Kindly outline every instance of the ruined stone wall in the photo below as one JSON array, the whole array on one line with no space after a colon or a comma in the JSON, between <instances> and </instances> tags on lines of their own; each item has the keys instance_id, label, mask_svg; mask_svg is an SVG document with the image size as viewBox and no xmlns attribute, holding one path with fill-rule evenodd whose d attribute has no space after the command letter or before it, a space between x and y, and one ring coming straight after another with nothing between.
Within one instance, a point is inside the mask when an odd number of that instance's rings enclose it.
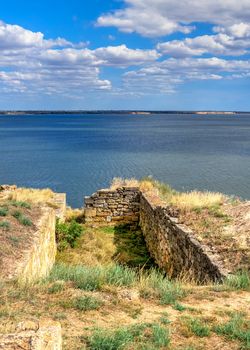
<instances>
[{"instance_id":1,"label":"ruined stone wall","mask_svg":"<svg viewBox=\"0 0 250 350\"><path fill-rule=\"evenodd\" d=\"M12 277L16 277L21 284L28 284L48 275L55 261L56 252L55 229L55 211L53 208L45 207L42 210L42 215L39 221L38 226L38 230L34 234L32 238L32 242L30 248L26 251L22 253L22 259L19 261L15 271L15 275Z\"/></svg>"},{"instance_id":2,"label":"ruined stone wall","mask_svg":"<svg viewBox=\"0 0 250 350\"><path fill-rule=\"evenodd\" d=\"M114 191L108 190L101 190L95 193L90 197L85 197L85 217L87 223L105 225L109 224L138 223L142 229L149 252L157 264L161 268L171 277L177 277L181 276L195 280L199 282L214 281L222 279L227 273L220 262L218 256L208 247L199 243L194 237L193 232L186 226L178 223L178 218L173 216L168 208L161 202L159 198L152 198L141 192L136 188L123 187Z\"/></svg>"},{"instance_id":3,"label":"ruined stone wall","mask_svg":"<svg viewBox=\"0 0 250 350\"><path fill-rule=\"evenodd\" d=\"M99 224L112 224L139 223L139 217L140 195L138 188L127 187L123 187L116 190L112 190L106 189L98 191L89 197L85 197L85 219L86 223Z\"/></svg>"},{"instance_id":4,"label":"ruined stone wall","mask_svg":"<svg viewBox=\"0 0 250 350\"><path fill-rule=\"evenodd\" d=\"M217 256L206 246L202 245L194 238L193 233L187 226L178 223L178 219L169 215L169 208L162 206L154 206L151 199L142 193L140 203L140 226L144 235L149 252L159 266L171 277L177 277L182 276L202 283L219 280L224 277L227 273L224 269Z\"/></svg>"},{"instance_id":5,"label":"ruined stone wall","mask_svg":"<svg viewBox=\"0 0 250 350\"><path fill-rule=\"evenodd\" d=\"M28 321L20 323L17 327L15 333L3 335L0 334L0 350L19 350L23 349L28 350L61 350L62 348L61 326L59 322L49 320L41 322Z\"/></svg>"}]
</instances>

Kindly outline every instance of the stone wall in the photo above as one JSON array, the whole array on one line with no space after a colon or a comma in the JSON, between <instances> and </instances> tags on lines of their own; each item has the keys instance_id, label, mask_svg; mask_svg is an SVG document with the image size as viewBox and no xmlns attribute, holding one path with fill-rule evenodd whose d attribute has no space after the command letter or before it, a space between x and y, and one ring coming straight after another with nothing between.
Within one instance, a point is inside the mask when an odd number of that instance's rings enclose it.
<instances>
[{"instance_id":1,"label":"stone wall","mask_svg":"<svg viewBox=\"0 0 250 350\"><path fill-rule=\"evenodd\" d=\"M0 334L0 350L57 350L61 350L62 346L61 327L59 322L47 320L48 321L38 322L28 321L20 323L17 328L15 333L3 335Z\"/></svg>"},{"instance_id":2,"label":"stone wall","mask_svg":"<svg viewBox=\"0 0 250 350\"><path fill-rule=\"evenodd\" d=\"M202 245L194 238L194 234L187 226L179 224L177 217L172 217L177 213L171 213L169 209L161 202L160 198L152 198L141 192L136 188L123 187L113 191L108 189L98 191L90 197L85 197L85 217L87 223L101 225L130 223L139 224L143 232L148 249L158 266L164 270L171 277L179 277L181 276L201 282L221 280L228 273L220 262L218 257L209 247Z\"/></svg>"},{"instance_id":3,"label":"stone wall","mask_svg":"<svg viewBox=\"0 0 250 350\"><path fill-rule=\"evenodd\" d=\"M177 277L181 276L203 283L210 281L214 281L221 280L227 273L220 262L218 257L206 246L202 245L195 239L192 231L187 226L179 224L177 217L172 217L168 208L163 206L154 206L151 199L142 193L140 203L140 226L144 235L149 252L159 266L171 277Z\"/></svg>"},{"instance_id":4,"label":"stone wall","mask_svg":"<svg viewBox=\"0 0 250 350\"><path fill-rule=\"evenodd\" d=\"M127 187L123 187L116 190L112 190L106 189L98 191L91 196L84 199L85 203L85 219L86 223L103 225L104 224L113 224L138 223L139 221L140 193L138 188Z\"/></svg>"}]
</instances>

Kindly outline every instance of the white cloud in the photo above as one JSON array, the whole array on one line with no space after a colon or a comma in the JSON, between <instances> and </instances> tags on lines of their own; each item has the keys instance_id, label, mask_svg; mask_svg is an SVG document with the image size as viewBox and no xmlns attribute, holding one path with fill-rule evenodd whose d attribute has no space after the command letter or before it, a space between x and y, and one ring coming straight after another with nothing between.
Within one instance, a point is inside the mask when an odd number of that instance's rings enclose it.
<instances>
[{"instance_id":1,"label":"white cloud","mask_svg":"<svg viewBox=\"0 0 250 350\"><path fill-rule=\"evenodd\" d=\"M70 93L78 96L85 93L98 90L110 90L112 86L109 80L100 78L100 69L105 66L114 66L122 68L133 65L140 65L154 62L161 55L155 50L128 49L125 45L103 47L93 50L86 48L83 44L77 45L60 38L55 40L46 40L41 32L35 33L16 25L11 25L0 22L0 47L1 51L0 62L0 91L5 92L22 92L34 94L39 92L47 94L65 94Z\"/></svg>"},{"instance_id":2,"label":"white cloud","mask_svg":"<svg viewBox=\"0 0 250 350\"><path fill-rule=\"evenodd\" d=\"M250 60L227 60L214 57L212 58L191 58L179 59L171 58L161 62L156 63L155 65L128 72L123 75L124 83L125 88L131 91L138 91L152 94L167 93L173 93L179 85L187 81L204 80L216 80L248 77L250 73Z\"/></svg>"},{"instance_id":3,"label":"white cloud","mask_svg":"<svg viewBox=\"0 0 250 350\"><path fill-rule=\"evenodd\" d=\"M212 35L205 35L199 36L192 38L187 38L183 40L175 40L162 43L157 45L157 49L164 54L167 54L174 57L193 56L200 56L207 53L214 55L227 55L238 56L243 55L249 52L250 48L250 25L243 23L230 26L226 28L219 27L215 27L214 30L218 32L218 34Z\"/></svg>"},{"instance_id":4,"label":"white cloud","mask_svg":"<svg viewBox=\"0 0 250 350\"><path fill-rule=\"evenodd\" d=\"M144 36L153 37L158 37L170 34L178 31L186 33L190 32L192 23L195 22L206 22L225 27L243 22L248 24L250 20L250 0L184 0L180 1L172 0L124 0L125 8L100 16L97 21L97 25L102 26L115 26L121 31L129 33L136 32Z\"/></svg>"},{"instance_id":5,"label":"white cloud","mask_svg":"<svg viewBox=\"0 0 250 350\"><path fill-rule=\"evenodd\" d=\"M118 46L111 46L107 47L99 48L94 51L95 56L101 60L103 65L108 65L112 66L119 65L117 66L139 65L155 61L161 56L156 50L152 50L130 49L125 46L127 45L122 45Z\"/></svg>"}]
</instances>

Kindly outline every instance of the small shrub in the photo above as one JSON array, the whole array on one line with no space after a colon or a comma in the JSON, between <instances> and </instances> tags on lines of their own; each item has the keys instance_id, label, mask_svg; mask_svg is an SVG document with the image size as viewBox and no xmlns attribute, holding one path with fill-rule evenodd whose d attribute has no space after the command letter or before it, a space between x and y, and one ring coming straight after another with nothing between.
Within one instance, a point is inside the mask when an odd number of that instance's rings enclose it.
<instances>
[{"instance_id":1,"label":"small shrub","mask_svg":"<svg viewBox=\"0 0 250 350\"><path fill-rule=\"evenodd\" d=\"M4 221L0 222L0 228L7 230L9 230L11 226L9 222L7 221Z\"/></svg>"},{"instance_id":2,"label":"small shrub","mask_svg":"<svg viewBox=\"0 0 250 350\"><path fill-rule=\"evenodd\" d=\"M190 319L187 321L187 325L190 330L193 333L197 336L200 337L206 337L210 335L210 330L208 326L202 323L202 321L198 319L192 318L194 319Z\"/></svg>"},{"instance_id":3,"label":"small shrub","mask_svg":"<svg viewBox=\"0 0 250 350\"><path fill-rule=\"evenodd\" d=\"M68 223L62 223L58 221L57 220L56 227L56 237L58 245L58 249L62 251L63 250L69 245L70 247L74 248L76 244L76 240L80 237L83 231L83 227L75 221L74 220Z\"/></svg>"},{"instance_id":4,"label":"small shrub","mask_svg":"<svg viewBox=\"0 0 250 350\"><path fill-rule=\"evenodd\" d=\"M186 310L187 308L184 306L178 303L175 303L173 306L174 309L181 312Z\"/></svg>"},{"instance_id":5,"label":"small shrub","mask_svg":"<svg viewBox=\"0 0 250 350\"><path fill-rule=\"evenodd\" d=\"M81 311L95 310L100 308L103 304L103 303L101 300L91 296L82 296L84 297L79 297L75 299L74 298L73 304L74 308L75 308Z\"/></svg>"},{"instance_id":6,"label":"small shrub","mask_svg":"<svg viewBox=\"0 0 250 350\"><path fill-rule=\"evenodd\" d=\"M7 216L8 212L8 208L6 207L0 207L0 216L5 217L3 216Z\"/></svg>"}]
</instances>

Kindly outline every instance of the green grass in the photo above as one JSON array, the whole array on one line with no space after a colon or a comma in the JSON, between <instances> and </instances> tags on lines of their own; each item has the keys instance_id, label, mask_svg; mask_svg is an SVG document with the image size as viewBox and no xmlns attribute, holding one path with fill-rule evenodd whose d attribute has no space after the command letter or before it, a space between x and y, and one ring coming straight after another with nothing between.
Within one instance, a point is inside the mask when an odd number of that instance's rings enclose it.
<instances>
[{"instance_id":1,"label":"green grass","mask_svg":"<svg viewBox=\"0 0 250 350\"><path fill-rule=\"evenodd\" d=\"M121 264L125 264L130 267L137 267L150 268L155 266L154 260L150 257L150 255L146 246L145 240L142 232L139 228L137 229L133 229L128 225L119 225L113 229L114 235L114 243L117 249L116 253L113 258Z\"/></svg>"},{"instance_id":2,"label":"green grass","mask_svg":"<svg viewBox=\"0 0 250 350\"><path fill-rule=\"evenodd\" d=\"M12 216L17 219L19 223L25 226L32 226L32 221L24 215L23 214L23 213L17 210L12 213Z\"/></svg>"},{"instance_id":3,"label":"green grass","mask_svg":"<svg viewBox=\"0 0 250 350\"><path fill-rule=\"evenodd\" d=\"M3 216L7 216L8 212L8 208L6 207L0 207L0 216L5 217Z\"/></svg>"},{"instance_id":4,"label":"green grass","mask_svg":"<svg viewBox=\"0 0 250 350\"><path fill-rule=\"evenodd\" d=\"M69 246L73 249L76 245L77 239L78 238L82 235L83 231L83 229L82 225L73 220L69 222L62 223L57 220L56 225L56 233L57 247L59 251L63 251L65 249Z\"/></svg>"},{"instance_id":5,"label":"green grass","mask_svg":"<svg viewBox=\"0 0 250 350\"><path fill-rule=\"evenodd\" d=\"M50 280L54 281L59 280L71 281L74 282L75 286L80 289L90 291L99 290L102 286L106 285L125 286L130 286L134 284L136 280L136 272L128 268L119 265L99 266L73 266L62 264L56 264L53 269L50 276Z\"/></svg>"},{"instance_id":6,"label":"green grass","mask_svg":"<svg viewBox=\"0 0 250 350\"><path fill-rule=\"evenodd\" d=\"M64 290L65 288L65 286L63 282L59 281L54 283L48 288L48 293L51 294L55 294L60 292Z\"/></svg>"},{"instance_id":7,"label":"green grass","mask_svg":"<svg viewBox=\"0 0 250 350\"><path fill-rule=\"evenodd\" d=\"M136 324L132 326L119 328L115 330L97 329L94 332L87 340L88 345L90 350L120 350L130 348L128 349L153 350L166 349L170 342L170 339L168 329L156 323L147 323L145 324Z\"/></svg>"},{"instance_id":8,"label":"green grass","mask_svg":"<svg viewBox=\"0 0 250 350\"><path fill-rule=\"evenodd\" d=\"M95 310L100 308L103 304L103 302L99 299L95 297L89 296L83 296L81 297L75 298L73 301L73 305L75 309L82 311Z\"/></svg>"},{"instance_id":9,"label":"green grass","mask_svg":"<svg viewBox=\"0 0 250 350\"><path fill-rule=\"evenodd\" d=\"M4 221L0 222L0 228L7 230L9 230L11 226L9 222L7 221Z\"/></svg>"},{"instance_id":10,"label":"green grass","mask_svg":"<svg viewBox=\"0 0 250 350\"><path fill-rule=\"evenodd\" d=\"M232 275L226 278L224 282L224 285L234 290L245 290L249 291L250 289L250 277L249 272L245 271L240 271L233 275Z\"/></svg>"},{"instance_id":11,"label":"green grass","mask_svg":"<svg viewBox=\"0 0 250 350\"><path fill-rule=\"evenodd\" d=\"M250 349L250 321L244 319L243 315L239 313L235 313L228 322L224 324L220 324L214 327L214 331L219 335L223 335L227 338L231 340L238 340L242 343L243 347L243 349Z\"/></svg>"},{"instance_id":12,"label":"green grass","mask_svg":"<svg viewBox=\"0 0 250 350\"><path fill-rule=\"evenodd\" d=\"M136 272L128 267L115 264L116 265L111 265L105 269L104 273L106 282L110 285L121 286L131 286L135 283L137 276Z\"/></svg>"},{"instance_id":13,"label":"green grass","mask_svg":"<svg viewBox=\"0 0 250 350\"><path fill-rule=\"evenodd\" d=\"M141 276L141 280L140 295L145 298L155 298L159 299L159 300L162 305L166 305L175 304L177 300L182 298L186 296L186 292L178 281L171 281L161 273L154 269L152 269L145 273Z\"/></svg>"},{"instance_id":14,"label":"green grass","mask_svg":"<svg viewBox=\"0 0 250 350\"><path fill-rule=\"evenodd\" d=\"M190 318L189 320L188 318L186 322L189 329L192 333L199 337L206 337L210 335L210 328L200 320L196 318Z\"/></svg>"},{"instance_id":15,"label":"green grass","mask_svg":"<svg viewBox=\"0 0 250 350\"><path fill-rule=\"evenodd\" d=\"M158 299L161 304L175 304L178 299L180 299L186 295L186 291L184 290L179 282L169 280L162 274L158 271L153 269L149 270L145 273L137 271L121 265L115 264L104 266L89 266L79 265L77 266L61 264L56 264L53 268L49 278L50 281L57 281L59 280L70 281L74 283L75 287L83 290L90 291L99 290L106 285L121 287L128 287L135 286L140 289L140 295L145 298L151 298Z\"/></svg>"},{"instance_id":16,"label":"green grass","mask_svg":"<svg viewBox=\"0 0 250 350\"><path fill-rule=\"evenodd\" d=\"M27 202L23 201L17 201L13 200L9 202L9 204L15 207L30 209L31 209L31 204Z\"/></svg>"},{"instance_id":17,"label":"green grass","mask_svg":"<svg viewBox=\"0 0 250 350\"><path fill-rule=\"evenodd\" d=\"M174 309L181 312L186 310L187 308L184 306L178 303L175 303L173 306Z\"/></svg>"}]
</instances>

